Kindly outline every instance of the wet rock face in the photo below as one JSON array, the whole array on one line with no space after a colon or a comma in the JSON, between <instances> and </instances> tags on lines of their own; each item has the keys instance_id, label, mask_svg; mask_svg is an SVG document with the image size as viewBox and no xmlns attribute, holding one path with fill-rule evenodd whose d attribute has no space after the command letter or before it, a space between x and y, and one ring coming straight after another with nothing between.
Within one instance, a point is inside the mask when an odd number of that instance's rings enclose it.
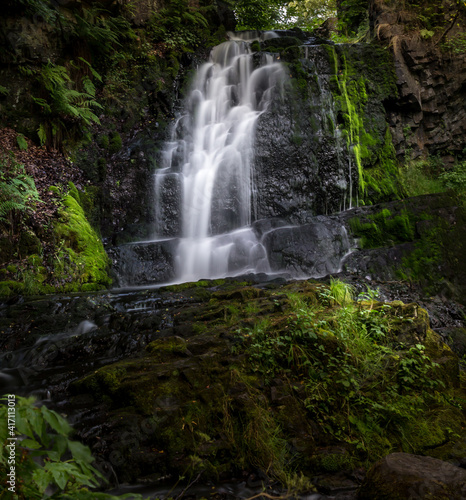
<instances>
[{"instance_id":1,"label":"wet rock face","mask_svg":"<svg viewBox=\"0 0 466 500\"><path fill-rule=\"evenodd\" d=\"M254 214L257 219L272 217L286 217L290 223L304 223L310 215L331 213L343 209L345 196L350 181L347 167L349 155L343 142L332 129L333 117L332 99L328 82L328 75L332 72L325 48L314 46L309 48L315 60L302 60L299 64L302 72L300 82L296 84L296 75L291 74L291 79L281 95L277 94L268 111L259 117L256 130L254 150L254 177L257 201ZM293 71L292 66L286 70Z\"/></svg>"},{"instance_id":2,"label":"wet rock face","mask_svg":"<svg viewBox=\"0 0 466 500\"><path fill-rule=\"evenodd\" d=\"M130 286L137 286L158 283L169 282L175 278L175 256L177 244L177 240L171 239L166 241L143 243L128 244L113 248L110 253L113 263L113 272L116 274L119 287Z\"/></svg>"},{"instance_id":3,"label":"wet rock face","mask_svg":"<svg viewBox=\"0 0 466 500\"><path fill-rule=\"evenodd\" d=\"M271 271L289 272L292 276L324 276L338 271L342 257L349 251L349 240L344 226L336 219L317 217L312 223L299 226L278 228L267 233L262 240L268 254Z\"/></svg>"},{"instance_id":4,"label":"wet rock face","mask_svg":"<svg viewBox=\"0 0 466 500\"><path fill-rule=\"evenodd\" d=\"M409 498L434 498L438 500L460 500L466 498L466 471L449 463L429 457L413 455L405 453L392 453L374 465L369 471L358 493L357 500L369 500L378 499L395 500Z\"/></svg>"}]
</instances>

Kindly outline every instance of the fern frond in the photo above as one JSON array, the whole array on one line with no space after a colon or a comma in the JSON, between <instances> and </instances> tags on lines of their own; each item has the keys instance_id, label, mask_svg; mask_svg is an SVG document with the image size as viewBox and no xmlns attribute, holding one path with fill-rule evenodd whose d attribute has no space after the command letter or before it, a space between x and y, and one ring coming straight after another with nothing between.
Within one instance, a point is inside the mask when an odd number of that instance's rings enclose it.
<instances>
[{"instance_id":1,"label":"fern frond","mask_svg":"<svg viewBox=\"0 0 466 500\"><path fill-rule=\"evenodd\" d=\"M89 68L92 74L98 81L102 82L102 78L100 74L96 71L88 61L82 57L78 57L79 60L86 64Z\"/></svg>"},{"instance_id":2,"label":"fern frond","mask_svg":"<svg viewBox=\"0 0 466 500\"><path fill-rule=\"evenodd\" d=\"M40 142L41 146L42 146L46 143L47 139L47 135L45 126L44 124L40 124L39 129L38 127L37 132Z\"/></svg>"},{"instance_id":3,"label":"fern frond","mask_svg":"<svg viewBox=\"0 0 466 500\"><path fill-rule=\"evenodd\" d=\"M96 89L90 78L86 77L82 80L83 87L86 93L90 95L91 97L95 97L96 91Z\"/></svg>"}]
</instances>

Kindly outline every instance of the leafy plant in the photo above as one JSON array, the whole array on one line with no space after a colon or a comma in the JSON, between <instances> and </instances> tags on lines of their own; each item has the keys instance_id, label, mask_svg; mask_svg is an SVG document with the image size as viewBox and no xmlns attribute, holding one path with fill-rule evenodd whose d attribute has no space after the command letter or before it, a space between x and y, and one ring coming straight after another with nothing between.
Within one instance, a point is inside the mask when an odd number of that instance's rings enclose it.
<instances>
[{"instance_id":1,"label":"leafy plant","mask_svg":"<svg viewBox=\"0 0 466 500\"><path fill-rule=\"evenodd\" d=\"M111 16L109 11L103 9L96 4L89 8L83 8L82 15L75 14L76 22L74 28L75 34L89 43L94 50L101 54L109 54L115 47L121 46L120 41L126 37L131 39L136 37L129 22L122 16Z\"/></svg>"},{"instance_id":2,"label":"leafy plant","mask_svg":"<svg viewBox=\"0 0 466 500\"><path fill-rule=\"evenodd\" d=\"M440 175L440 179L444 184L446 188L455 190L459 192L466 192L466 161L456 164L451 171L445 171Z\"/></svg>"},{"instance_id":3,"label":"leafy plant","mask_svg":"<svg viewBox=\"0 0 466 500\"><path fill-rule=\"evenodd\" d=\"M28 145L26 140L23 134L18 134L16 140L17 138L17 143L20 150L26 150L28 149Z\"/></svg>"},{"instance_id":4,"label":"leafy plant","mask_svg":"<svg viewBox=\"0 0 466 500\"><path fill-rule=\"evenodd\" d=\"M34 206L34 204L40 200L33 178L25 173L24 166L16 162L13 155L0 157L0 222L7 231L12 235L18 232L20 223L22 219Z\"/></svg>"},{"instance_id":5,"label":"leafy plant","mask_svg":"<svg viewBox=\"0 0 466 500\"><path fill-rule=\"evenodd\" d=\"M424 194L430 194L442 192L444 190L444 186L439 177L441 170L441 160L435 156L426 159L416 160L406 159L405 163L400 170L401 181L405 192L409 196L416 196Z\"/></svg>"},{"instance_id":6,"label":"leafy plant","mask_svg":"<svg viewBox=\"0 0 466 500\"><path fill-rule=\"evenodd\" d=\"M440 365L431 361L429 357L425 355L425 346L421 344L417 344L410 348L407 352L400 360L398 370L398 378L401 389L405 390L420 385L429 390L443 388L445 384L440 380L434 380L429 376L435 368L436 368Z\"/></svg>"},{"instance_id":7,"label":"leafy plant","mask_svg":"<svg viewBox=\"0 0 466 500\"><path fill-rule=\"evenodd\" d=\"M34 398L15 397L14 428L6 425L12 414L8 412L10 398L5 396L1 399L6 403L0 406L0 420L6 424L0 427L0 441L3 445L0 454L0 469L5 474L10 471L11 457L14 456L15 473L17 480L15 486L17 498L30 500L47 498L74 499L94 499L110 500L118 498L140 499L140 495L131 494L117 497L103 493L95 493L87 489L99 486L104 477L93 465L94 459L88 447L77 441L71 440L72 428L65 419L45 406L35 406ZM11 452L11 432L20 438L15 443L13 454ZM7 488L3 483L0 487L2 492L6 492ZM6 447L7 442L10 446Z\"/></svg>"},{"instance_id":8,"label":"leafy plant","mask_svg":"<svg viewBox=\"0 0 466 500\"><path fill-rule=\"evenodd\" d=\"M38 128L38 133L41 144L57 147L62 147L63 135L67 129L67 124L78 123L80 130L83 125L89 125L94 122L99 124L99 120L93 110L103 108L95 99L96 88L88 76L82 77L81 83L83 92L73 88L73 80L65 67L49 62L43 66L37 77L44 90L46 97L33 97L34 102L40 106L48 119ZM99 75L95 71L93 75Z\"/></svg>"},{"instance_id":9,"label":"leafy plant","mask_svg":"<svg viewBox=\"0 0 466 500\"><path fill-rule=\"evenodd\" d=\"M200 45L201 41L208 36L208 22L203 13L211 7L197 8L190 6L187 0L173 0L168 6L153 14L149 22L148 27L150 33L155 42L161 43L166 49L190 51Z\"/></svg>"},{"instance_id":10,"label":"leafy plant","mask_svg":"<svg viewBox=\"0 0 466 500\"><path fill-rule=\"evenodd\" d=\"M347 443L364 456L374 459L390 452L393 434L414 432L412 423L423 410L427 400L445 386L435 375L437 366L426 354L424 346L419 344L409 348L398 343L394 334L395 325L402 319L391 306L377 301L378 292L368 287L354 302L354 288L333 279L329 286L317 285L315 291L320 303L296 293L288 294L289 305L288 320L275 321L269 317L257 323L245 336L243 346L254 371L262 374L266 381L284 375L297 389L304 392L304 402L313 420L336 439Z\"/></svg>"}]
</instances>

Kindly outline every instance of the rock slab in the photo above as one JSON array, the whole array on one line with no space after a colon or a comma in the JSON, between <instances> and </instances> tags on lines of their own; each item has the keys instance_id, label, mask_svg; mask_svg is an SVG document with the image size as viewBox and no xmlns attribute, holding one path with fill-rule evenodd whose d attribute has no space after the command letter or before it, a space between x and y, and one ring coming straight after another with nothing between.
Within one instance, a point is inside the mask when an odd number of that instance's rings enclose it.
<instances>
[{"instance_id":1,"label":"rock slab","mask_svg":"<svg viewBox=\"0 0 466 500\"><path fill-rule=\"evenodd\" d=\"M392 453L376 463L369 471L358 493L357 500L408 500L412 499L461 500L466 498L466 470L434 458L403 453Z\"/></svg>"}]
</instances>

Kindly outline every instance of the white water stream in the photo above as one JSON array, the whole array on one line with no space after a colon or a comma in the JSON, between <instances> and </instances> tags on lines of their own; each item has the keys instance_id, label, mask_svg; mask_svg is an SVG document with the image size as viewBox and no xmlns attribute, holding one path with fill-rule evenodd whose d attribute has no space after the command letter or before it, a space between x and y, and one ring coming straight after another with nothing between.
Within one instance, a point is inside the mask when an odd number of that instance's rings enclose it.
<instances>
[{"instance_id":1,"label":"white water stream","mask_svg":"<svg viewBox=\"0 0 466 500\"><path fill-rule=\"evenodd\" d=\"M167 143L163 156L164 164L155 176L156 204L156 232L158 237L180 237L176 255L176 273L178 281L191 281L201 278L211 278L250 272L268 272L267 254L250 227L254 203L252 164L255 125L259 115L267 109L273 91L284 79L284 70L271 54L264 54L257 69L247 42L236 38L216 46L212 51L209 62L200 67L185 105L186 113L178 119L172 133L172 140ZM174 209L167 206L166 192L169 186L175 186L172 197L168 202ZM181 218L181 223L166 218L169 212ZM170 225L174 232L180 234L170 234Z\"/></svg>"}]
</instances>

